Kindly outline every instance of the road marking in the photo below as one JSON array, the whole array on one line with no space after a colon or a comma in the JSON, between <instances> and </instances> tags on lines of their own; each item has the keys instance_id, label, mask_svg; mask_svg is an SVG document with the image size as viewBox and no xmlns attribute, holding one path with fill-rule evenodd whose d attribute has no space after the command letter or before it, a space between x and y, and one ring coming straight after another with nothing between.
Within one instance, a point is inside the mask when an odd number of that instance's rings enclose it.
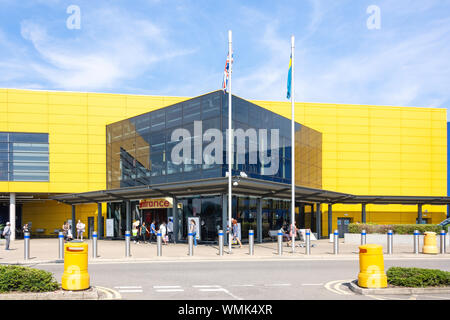
<instances>
[{"instance_id":1,"label":"road marking","mask_svg":"<svg viewBox=\"0 0 450 320\"><path fill-rule=\"evenodd\" d=\"M365 295L368 297L378 300L387 300L382 297L379 297L371 295Z\"/></svg>"},{"instance_id":2,"label":"road marking","mask_svg":"<svg viewBox=\"0 0 450 320\"><path fill-rule=\"evenodd\" d=\"M450 297L435 296L429 295L421 295L421 297L430 297L442 299L446 300L450 300Z\"/></svg>"},{"instance_id":3,"label":"road marking","mask_svg":"<svg viewBox=\"0 0 450 320\"><path fill-rule=\"evenodd\" d=\"M256 285L250 284L244 284L240 285L230 285L233 287L253 287Z\"/></svg>"},{"instance_id":4,"label":"road marking","mask_svg":"<svg viewBox=\"0 0 450 320\"><path fill-rule=\"evenodd\" d=\"M317 284L300 284L303 286L323 286L323 283L319 283Z\"/></svg>"},{"instance_id":5,"label":"road marking","mask_svg":"<svg viewBox=\"0 0 450 320\"><path fill-rule=\"evenodd\" d=\"M177 288L181 288L181 286L153 286L154 289L170 289Z\"/></svg>"},{"instance_id":6,"label":"road marking","mask_svg":"<svg viewBox=\"0 0 450 320\"><path fill-rule=\"evenodd\" d=\"M96 286L96 288L106 294L106 300L117 300L122 299L120 293L112 289L103 287Z\"/></svg>"},{"instance_id":7,"label":"road marking","mask_svg":"<svg viewBox=\"0 0 450 320\"><path fill-rule=\"evenodd\" d=\"M156 290L156 292L182 292L185 290L183 289L160 289Z\"/></svg>"},{"instance_id":8,"label":"road marking","mask_svg":"<svg viewBox=\"0 0 450 320\"><path fill-rule=\"evenodd\" d=\"M352 293L347 292L340 289L339 286L345 283L351 282L353 280L334 280L336 281L332 281L325 284L325 288L330 291L336 294L343 295L352 295ZM333 286L333 289L330 287Z\"/></svg>"},{"instance_id":9,"label":"road marking","mask_svg":"<svg viewBox=\"0 0 450 320\"><path fill-rule=\"evenodd\" d=\"M264 286L270 287L283 286L291 286L291 284L265 284Z\"/></svg>"},{"instance_id":10,"label":"road marking","mask_svg":"<svg viewBox=\"0 0 450 320\"><path fill-rule=\"evenodd\" d=\"M223 292L229 295L235 299L239 300L243 300L243 298L241 298L233 294L226 289L224 288L217 288L213 289L199 289L199 291L204 292Z\"/></svg>"},{"instance_id":11,"label":"road marking","mask_svg":"<svg viewBox=\"0 0 450 320\"><path fill-rule=\"evenodd\" d=\"M198 288L221 288L221 286L217 285L194 285L191 287Z\"/></svg>"}]
</instances>

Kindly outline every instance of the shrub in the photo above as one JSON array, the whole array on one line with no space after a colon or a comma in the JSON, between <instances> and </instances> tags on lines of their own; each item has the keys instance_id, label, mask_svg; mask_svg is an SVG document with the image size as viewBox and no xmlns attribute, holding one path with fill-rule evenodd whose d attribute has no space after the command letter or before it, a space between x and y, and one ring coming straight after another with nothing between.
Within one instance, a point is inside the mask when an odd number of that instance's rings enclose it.
<instances>
[{"instance_id":1,"label":"shrub","mask_svg":"<svg viewBox=\"0 0 450 320\"><path fill-rule=\"evenodd\" d=\"M54 278L52 273L42 270L26 267L7 265L2 265L0 268L0 291L1 293L13 291L28 292L44 292L59 290L59 284Z\"/></svg>"},{"instance_id":2,"label":"shrub","mask_svg":"<svg viewBox=\"0 0 450 320\"><path fill-rule=\"evenodd\" d=\"M388 283L392 285L406 287L429 287L450 286L450 272L434 269L410 268L392 267L387 270L387 275Z\"/></svg>"},{"instance_id":3,"label":"shrub","mask_svg":"<svg viewBox=\"0 0 450 320\"><path fill-rule=\"evenodd\" d=\"M374 233L383 234L387 234L388 230L392 230L396 234L413 234L416 229L421 233L428 231L439 233L443 229L442 226L433 224L398 224L382 225L370 224L351 223L349 226L349 233L360 233L364 228L368 234Z\"/></svg>"}]
</instances>

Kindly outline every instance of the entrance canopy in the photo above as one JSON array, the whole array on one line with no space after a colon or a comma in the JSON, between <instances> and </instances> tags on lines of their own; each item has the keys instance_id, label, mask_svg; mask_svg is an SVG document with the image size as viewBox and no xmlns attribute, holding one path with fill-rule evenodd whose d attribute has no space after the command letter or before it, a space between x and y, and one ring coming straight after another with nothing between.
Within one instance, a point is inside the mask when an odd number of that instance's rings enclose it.
<instances>
[{"instance_id":1,"label":"entrance canopy","mask_svg":"<svg viewBox=\"0 0 450 320\"><path fill-rule=\"evenodd\" d=\"M198 195L219 194L228 193L228 179L225 177L205 179L140 186L89 192L59 195L50 197L51 199L71 205L93 203L135 200L156 197L180 197ZM346 204L396 204L415 205L419 204L442 205L450 204L450 197L416 196L361 196L318 189L296 186L296 199L298 202L323 203L333 204L337 203ZM233 194L252 196L263 198L269 198L274 197L282 199L290 199L291 195L289 184L280 183L258 179L238 177L233 177Z\"/></svg>"}]
</instances>

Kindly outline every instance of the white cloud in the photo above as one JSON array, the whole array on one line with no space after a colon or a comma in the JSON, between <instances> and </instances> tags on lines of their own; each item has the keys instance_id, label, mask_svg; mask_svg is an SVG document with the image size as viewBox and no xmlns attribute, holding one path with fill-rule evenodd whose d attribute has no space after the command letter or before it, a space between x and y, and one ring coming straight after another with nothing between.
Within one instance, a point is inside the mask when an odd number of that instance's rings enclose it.
<instances>
[{"instance_id":1,"label":"white cloud","mask_svg":"<svg viewBox=\"0 0 450 320\"><path fill-rule=\"evenodd\" d=\"M75 90L103 90L118 87L124 81L128 79L135 79L151 69L154 64L161 61L192 53L195 50L178 49L169 39L169 35L160 27L148 21L131 17L113 8L107 8L99 10L91 10L87 13L82 13L81 36L64 38L49 35L45 27L32 21L22 21L21 26L21 33L24 39L29 40L40 57L42 61L35 61L30 64L33 71L48 81L56 88Z\"/></svg>"}]
</instances>

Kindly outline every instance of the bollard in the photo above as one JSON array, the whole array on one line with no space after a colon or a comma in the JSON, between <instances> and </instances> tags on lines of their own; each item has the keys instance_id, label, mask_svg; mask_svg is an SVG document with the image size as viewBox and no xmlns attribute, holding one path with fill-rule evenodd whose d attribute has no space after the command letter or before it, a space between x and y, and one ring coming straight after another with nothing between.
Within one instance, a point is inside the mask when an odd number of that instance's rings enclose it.
<instances>
[{"instance_id":1,"label":"bollard","mask_svg":"<svg viewBox=\"0 0 450 320\"><path fill-rule=\"evenodd\" d=\"M306 245L305 244L306 255L310 255L310 230L308 230L310 229L306 230L306 237L305 241Z\"/></svg>"},{"instance_id":2,"label":"bollard","mask_svg":"<svg viewBox=\"0 0 450 320\"><path fill-rule=\"evenodd\" d=\"M61 283L62 289L72 291L89 289L90 285L90 277L88 271L88 244L78 240L77 240L64 244L65 255L64 264L64 271Z\"/></svg>"},{"instance_id":3,"label":"bollard","mask_svg":"<svg viewBox=\"0 0 450 320\"><path fill-rule=\"evenodd\" d=\"M392 230L388 230L387 237L388 253L390 255L394 254L393 253L393 234Z\"/></svg>"},{"instance_id":4,"label":"bollard","mask_svg":"<svg viewBox=\"0 0 450 320\"><path fill-rule=\"evenodd\" d=\"M254 230L249 230L249 255L254 255Z\"/></svg>"},{"instance_id":5,"label":"bollard","mask_svg":"<svg viewBox=\"0 0 450 320\"><path fill-rule=\"evenodd\" d=\"M157 256L162 256L162 235L159 231L157 234Z\"/></svg>"},{"instance_id":6,"label":"bollard","mask_svg":"<svg viewBox=\"0 0 450 320\"><path fill-rule=\"evenodd\" d=\"M445 254L446 252L446 243L445 245L446 238L446 234L444 230L442 230L440 234L440 254Z\"/></svg>"},{"instance_id":7,"label":"bollard","mask_svg":"<svg viewBox=\"0 0 450 320\"><path fill-rule=\"evenodd\" d=\"M437 244L436 233L434 232L424 232L424 240L423 253L426 254L437 254L438 252Z\"/></svg>"},{"instance_id":8,"label":"bollard","mask_svg":"<svg viewBox=\"0 0 450 320\"><path fill-rule=\"evenodd\" d=\"M335 230L334 233L333 240L334 242L333 253L337 255L339 252L339 235L338 230Z\"/></svg>"},{"instance_id":9,"label":"bollard","mask_svg":"<svg viewBox=\"0 0 450 320\"><path fill-rule=\"evenodd\" d=\"M384 271L383 249L381 245L371 244L359 246L360 273L358 275L358 286L366 288L387 288L387 277Z\"/></svg>"},{"instance_id":10,"label":"bollard","mask_svg":"<svg viewBox=\"0 0 450 320\"><path fill-rule=\"evenodd\" d=\"M281 230L279 230L277 235L278 239L278 255L282 255L283 251L282 242L283 238L283 234Z\"/></svg>"},{"instance_id":11,"label":"bollard","mask_svg":"<svg viewBox=\"0 0 450 320\"><path fill-rule=\"evenodd\" d=\"M219 230L218 236L219 250L219 255L222 256L223 256L224 242L224 235L223 230Z\"/></svg>"},{"instance_id":12,"label":"bollard","mask_svg":"<svg viewBox=\"0 0 450 320\"><path fill-rule=\"evenodd\" d=\"M420 234L418 230L415 230L414 233L414 254L419 254L419 236Z\"/></svg>"},{"instance_id":13,"label":"bollard","mask_svg":"<svg viewBox=\"0 0 450 320\"><path fill-rule=\"evenodd\" d=\"M188 254L189 256L193 256L193 233L188 233Z\"/></svg>"},{"instance_id":14,"label":"bollard","mask_svg":"<svg viewBox=\"0 0 450 320\"><path fill-rule=\"evenodd\" d=\"M30 234L29 232L25 232L24 235L24 259L27 260L30 258Z\"/></svg>"},{"instance_id":15,"label":"bollard","mask_svg":"<svg viewBox=\"0 0 450 320\"><path fill-rule=\"evenodd\" d=\"M361 245L365 245L366 243L366 230L362 230L361 235Z\"/></svg>"},{"instance_id":16,"label":"bollard","mask_svg":"<svg viewBox=\"0 0 450 320\"><path fill-rule=\"evenodd\" d=\"M98 246L98 241L97 243L98 237L97 232L94 231L92 234L92 256L93 258L97 258L98 256L97 252Z\"/></svg>"},{"instance_id":17,"label":"bollard","mask_svg":"<svg viewBox=\"0 0 450 320\"><path fill-rule=\"evenodd\" d=\"M126 243L125 250L125 255L126 257L130 257L131 256L130 251L130 231L125 231L125 245Z\"/></svg>"},{"instance_id":18,"label":"bollard","mask_svg":"<svg viewBox=\"0 0 450 320\"><path fill-rule=\"evenodd\" d=\"M64 236L63 232L59 232L58 235L59 247L58 254L58 258L60 259L64 259Z\"/></svg>"}]
</instances>

